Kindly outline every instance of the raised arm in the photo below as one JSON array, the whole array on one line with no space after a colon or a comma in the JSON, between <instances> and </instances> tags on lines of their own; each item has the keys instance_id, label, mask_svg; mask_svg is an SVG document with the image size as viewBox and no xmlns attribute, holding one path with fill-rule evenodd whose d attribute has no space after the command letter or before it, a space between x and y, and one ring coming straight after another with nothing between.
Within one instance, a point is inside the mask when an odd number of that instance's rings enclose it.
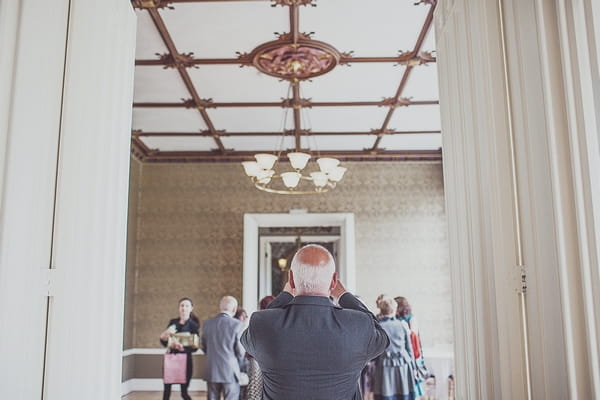
<instances>
[{"instance_id":1,"label":"raised arm","mask_svg":"<svg viewBox=\"0 0 600 400\"><path fill-rule=\"evenodd\" d=\"M390 342L389 337L376 318L360 300L349 292L346 291L342 283L338 281L331 294L341 307L355 310L363 312L369 315L373 324L373 333L367 352L370 358L374 358L383 352L388 346Z\"/></svg>"}]
</instances>

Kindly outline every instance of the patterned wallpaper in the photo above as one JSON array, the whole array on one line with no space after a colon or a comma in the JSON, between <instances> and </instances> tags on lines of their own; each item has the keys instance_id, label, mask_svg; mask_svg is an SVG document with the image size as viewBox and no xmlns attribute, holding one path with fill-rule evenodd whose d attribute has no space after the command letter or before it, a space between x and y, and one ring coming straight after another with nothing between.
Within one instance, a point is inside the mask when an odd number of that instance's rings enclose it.
<instances>
[{"instance_id":1,"label":"patterned wallpaper","mask_svg":"<svg viewBox=\"0 0 600 400\"><path fill-rule=\"evenodd\" d=\"M128 219L127 243L126 266L127 264L126 274L125 300L124 321L124 327L123 348L125 349L134 347L134 312L135 290L136 251L137 237L137 224L138 220L137 215L139 191L139 185L141 181L141 163L132 157L130 167L129 194Z\"/></svg>"},{"instance_id":2,"label":"patterned wallpaper","mask_svg":"<svg viewBox=\"0 0 600 400\"><path fill-rule=\"evenodd\" d=\"M230 294L240 299L242 292L243 213L280 213L299 208L314 212L351 212L355 214L357 273L357 292L373 310L377 294L403 295L408 298L419 321L424 346L452 345L451 297L441 163L397 162L347 162L349 170L341 184L333 192L315 196L283 196L264 193L255 189L246 178L240 165L224 163L168 164L141 164L138 204L137 213L137 229L133 325L133 347L158 347L158 334L170 319L177 316L177 300L186 295L194 300L195 311L202 320L217 313L218 300L224 295Z\"/></svg>"}]
</instances>

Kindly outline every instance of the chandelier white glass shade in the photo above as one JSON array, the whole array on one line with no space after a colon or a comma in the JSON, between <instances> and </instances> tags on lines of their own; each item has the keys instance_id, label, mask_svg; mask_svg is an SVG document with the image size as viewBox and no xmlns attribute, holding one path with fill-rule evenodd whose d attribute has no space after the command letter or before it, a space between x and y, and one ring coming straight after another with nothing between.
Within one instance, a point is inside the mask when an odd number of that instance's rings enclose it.
<instances>
[{"instance_id":1,"label":"chandelier white glass shade","mask_svg":"<svg viewBox=\"0 0 600 400\"><path fill-rule=\"evenodd\" d=\"M287 194L306 194L323 193L335 188L336 184L341 181L347 169L339 165L339 160L332 158L319 158L317 162L319 170L308 173L304 171L311 157L309 153L291 152L286 155L290 163L291 171L276 173L275 168L278 164L278 157L271 154L261 153L254 156L257 161L248 161L242 162L246 175L250 177L256 188L270 193Z\"/></svg>"}]
</instances>

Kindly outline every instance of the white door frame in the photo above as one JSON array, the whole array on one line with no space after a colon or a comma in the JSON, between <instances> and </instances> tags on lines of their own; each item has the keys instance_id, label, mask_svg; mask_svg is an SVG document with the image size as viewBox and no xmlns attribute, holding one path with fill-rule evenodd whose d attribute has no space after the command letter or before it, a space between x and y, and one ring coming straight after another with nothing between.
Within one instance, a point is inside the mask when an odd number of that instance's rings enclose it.
<instances>
[{"instance_id":1,"label":"white door frame","mask_svg":"<svg viewBox=\"0 0 600 400\"><path fill-rule=\"evenodd\" d=\"M292 243L296 241L297 236L264 236L259 238L259 250L263 256L259 256L258 283L258 298L260 299L267 295L271 295L272 278L271 265L270 261L272 256L271 247L272 243ZM340 235L320 235L316 236L310 235L300 235L300 240L303 242L321 243L326 242L336 243L337 250L339 249L341 239ZM339 264L336 268L339 269Z\"/></svg>"},{"instance_id":2,"label":"white door frame","mask_svg":"<svg viewBox=\"0 0 600 400\"><path fill-rule=\"evenodd\" d=\"M242 306L249 312L256 310L259 297L258 277L259 255L259 227L301 227L324 226L335 226L340 227L340 238L338 252L338 268L340 278L349 291L354 291L356 286L355 273L355 250L354 213L302 213L300 214L244 214L243 283Z\"/></svg>"}]
</instances>

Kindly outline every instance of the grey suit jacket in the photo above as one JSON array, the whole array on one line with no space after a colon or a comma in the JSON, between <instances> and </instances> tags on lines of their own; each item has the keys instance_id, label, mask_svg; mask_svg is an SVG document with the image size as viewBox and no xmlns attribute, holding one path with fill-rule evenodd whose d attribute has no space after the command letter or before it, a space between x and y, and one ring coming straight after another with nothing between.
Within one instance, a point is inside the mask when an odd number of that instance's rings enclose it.
<instances>
[{"instance_id":1,"label":"grey suit jacket","mask_svg":"<svg viewBox=\"0 0 600 400\"><path fill-rule=\"evenodd\" d=\"M240 372L239 364L245 353L243 348L240 343L240 336L243 329L243 324L238 320L225 313L221 313L216 316L206 321L202 324L202 333L201 346L206 356L205 366L203 375L203 379L208 382L225 383L230 383L239 382Z\"/></svg>"},{"instance_id":2,"label":"grey suit jacket","mask_svg":"<svg viewBox=\"0 0 600 400\"><path fill-rule=\"evenodd\" d=\"M389 344L388 337L375 318L361 302L349 292L342 295L339 301L341 307L335 306L327 297L313 296L299 296L295 297L283 291L271 304L268 309L253 314L248 328L242 335L241 341L247 352L257 360L263 373L263 399L270 400L353 400L362 398L359 385L361 371L367 362L382 353Z\"/></svg>"}]
</instances>

